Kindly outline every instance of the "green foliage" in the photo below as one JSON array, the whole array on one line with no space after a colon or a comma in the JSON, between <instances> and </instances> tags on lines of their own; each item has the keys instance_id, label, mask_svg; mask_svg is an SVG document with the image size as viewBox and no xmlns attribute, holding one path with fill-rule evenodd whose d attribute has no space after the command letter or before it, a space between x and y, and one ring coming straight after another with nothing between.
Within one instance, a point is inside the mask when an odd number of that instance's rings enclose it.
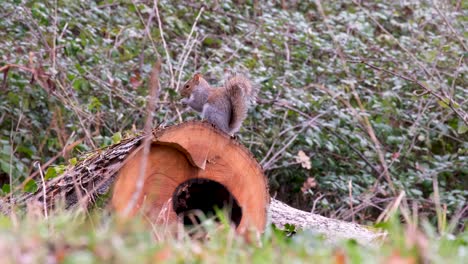
<instances>
[{"instance_id":1,"label":"green foliage","mask_svg":"<svg viewBox=\"0 0 468 264\"><path fill-rule=\"evenodd\" d=\"M425 214L434 215L434 182L439 188L441 203L447 205L447 214L452 217L467 201L467 125L455 111L467 111L466 53L463 32L465 6L457 7L454 0L441 6L431 1L396 2L392 1L347 1L322 1L324 16L313 1L293 1L284 7L270 0L255 7L250 0L241 5L234 1L207 1L190 40L186 41L203 4L183 1L158 1L163 32L159 28L152 1L29 1L25 3L9 0L3 2L0 17L0 66L15 64L29 69L10 67L0 88L0 182L8 193L10 174L15 188L35 170L33 161L45 162L57 156L57 165L88 151L119 142L133 126L142 129L144 120L148 77L157 56L164 58L158 111L153 113L154 123L169 125L179 121L179 112L184 120L196 118L196 114L184 112L176 92L178 84L196 72L202 72L214 83L220 83L226 69L248 74L261 89L258 103L250 113L239 136L266 168L272 192L297 207L348 220L355 216L358 222L373 221L395 196L390 184L382 174L383 164L387 165L391 181L397 191L404 190L409 201L416 203ZM303 151L310 160L311 168L304 168L296 160L298 151ZM427 93L417 84L397 75L411 77L443 97L439 98ZM52 178L61 173L55 167L47 169L45 178ZM314 178L317 184L303 191L307 178ZM32 70L46 74L31 82ZM365 206L354 212L350 205ZM48 78L57 85L53 87L45 82ZM30 180L28 190L34 190ZM162 43L163 33L167 47ZM364 64L361 60L380 69Z\"/></svg>"}]
</instances>

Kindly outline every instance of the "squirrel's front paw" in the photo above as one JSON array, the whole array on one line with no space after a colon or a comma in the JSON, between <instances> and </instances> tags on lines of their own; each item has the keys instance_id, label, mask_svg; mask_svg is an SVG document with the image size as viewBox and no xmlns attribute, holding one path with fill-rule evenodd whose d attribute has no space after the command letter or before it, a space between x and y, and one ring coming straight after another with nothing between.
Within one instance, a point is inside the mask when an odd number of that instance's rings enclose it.
<instances>
[{"instance_id":1,"label":"squirrel's front paw","mask_svg":"<svg viewBox=\"0 0 468 264\"><path fill-rule=\"evenodd\" d=\"M183 98L181 101L182 104L187 105L188 105L189 101L189 99L187 98Z\"/></svg>"}]
</instances>

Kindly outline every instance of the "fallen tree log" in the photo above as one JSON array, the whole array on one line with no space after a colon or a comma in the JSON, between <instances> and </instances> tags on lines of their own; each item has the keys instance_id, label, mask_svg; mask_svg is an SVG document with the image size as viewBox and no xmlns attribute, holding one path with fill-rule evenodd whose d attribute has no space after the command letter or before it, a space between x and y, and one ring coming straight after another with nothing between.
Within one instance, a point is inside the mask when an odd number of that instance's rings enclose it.
<instances>
[{"instance_id":1,"label":"fallen tree log","mask_svg":"<svg viewBox=\"0 0 468 264\"><path fill-rule=\"evenodd\" d=\"M232 138L216 129L208 123L193 121L170 127L154 130L152 134L139 136L125 140L108 148L96 151L60 176L45 183L45 189L40 189L34 193L4 200L0 204L0 210L6 214L11 210L11 206L38 203L52 209L58 200L64 200L67 207L81 206L86 207L93 203L97 197L108 192L114 186L110 204L112 209L121 214L132 200L135 193L137 179L143 172L144 186L142 192L137 195L136 204L131 211L131 215L143 209L152 221L157 221L163 208L167 214L166 221L190 221L184 217L192 210L200 210L206 214L215 205L222 208L228 200L231 211L230 216L231 220L239 230L252 226L261 231L265 228L268 214L272 223L281 229L287 223L303 229L308 229L324 234L327 239L332 241L343 238L352 238L361 243L368 244L380 239L382 235L359 225L328 218L295 209L277 200L269 198L266 180L260 167L248 150ZM141 154L143 140L147 137L151 137L151 150L146 158L148 166L141 172L141 163L145 157Z\"/></svg>"},{"instance_id":2,"label":"fallen tree log","mask_svg":"<svg viewBox=\"0 0 468 264\"><path fill-rule=\"evenodd\" d=\"M155 132L153 142L147 156L141 150L128 159L126 164L120 169L116 181L111 202L113 209L122 214L129 206L133 207L132 214L140 210L144 202L147 206L143 209L152 222L163 221L176 222L179 215L188 224L190 211L201 212L205 215L214 214L213 207L223 208L227 209L232 223L237 227L239 232L251 227L263 232L266 224L269 199L267 180L255 159L245 147L207 123L189 122L177 126L173 126ZM144 182L142 190L137 194L137 183L139 179ZM132 205L132 198L136 198L135 206Z\"/></svg>"}]
</instances>

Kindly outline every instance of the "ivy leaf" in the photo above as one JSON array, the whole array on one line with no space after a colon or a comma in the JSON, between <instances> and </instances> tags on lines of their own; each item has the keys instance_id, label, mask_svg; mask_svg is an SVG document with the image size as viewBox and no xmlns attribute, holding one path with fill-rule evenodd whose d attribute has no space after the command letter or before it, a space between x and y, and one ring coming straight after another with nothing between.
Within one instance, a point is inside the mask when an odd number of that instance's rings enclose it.
<instances>
[{"instance_id":1,"label":"ivy leaf","mask_svg":"<svg viewBox=\"0 0 468 264\"><path fill-rule=\"evenodd\" d=\"M462 123L458 125L457 133L461 135L462 134L466 133L468 130L468 126Z\"/></svg>"},{"instance_id":2,"label":"ivy leaf","mask_svg":"<svg viewBox=\"0 0 468 264\"><path fill-rule=\"evenodd\" d=\"M11 192L10 191L11 189L9 184L3 184L2 189L3 193L7 194Z\"/></svg>"},{"instance_id":3,"label":"ivy leaf","mask_svg":"<svg viewBox=\"0 0 468 264\"><path fill-rule=\"evenodd\" d=\"M45 178L46 180L56 177L57 175L56 171L54 167L49 167L46 172L45 174Z\"/></svg>"},{"instance_id":4,"label":"ivy leaf","mask_svg":"<svg viewBox=\"0 0 468 264\"><path fill-rule=\"evenodd\" d=\"M36 182L33 180L29 180L25 185L23 189L25 192L29 192L32 193L36 192L38 187L37 186Z\"/></svg>"},{"instance_id":5,"label":"ivy leaf","mask_svg":"<svg viewBox=\"0 0 468 264\"><path fill-rule=\"evenodd\" d=\"M75 157L71 159L70 158L69 163L73 166L75 166L77 163L78 162L76 157Z\"/></svg>"},{"instance_id":6,"label":"ivy leaf","mask_svg":"<svg viewBox=\"0 0 468 264\"><path fill-rule=\"evenodd\" d=\"M119 143L122 139L122 135L121 132L117 132L113 134L112 139L113 144Z\"/></svg>"}]
</instances>

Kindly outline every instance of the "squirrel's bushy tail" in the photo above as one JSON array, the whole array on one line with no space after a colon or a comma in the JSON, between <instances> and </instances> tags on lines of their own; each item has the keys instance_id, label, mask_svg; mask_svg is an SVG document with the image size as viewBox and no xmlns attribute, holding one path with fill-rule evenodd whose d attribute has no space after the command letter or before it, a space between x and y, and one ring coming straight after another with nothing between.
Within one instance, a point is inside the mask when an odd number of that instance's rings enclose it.
<instances>
[{"instance_id":1,"label":"squirrel's bushy tail","mask_svg":"<svg viewBox=\"0 0 468 264\"><path fill-rule=\"evenodd\" d=\"M256 96L256 90L253 86L249 79L241 75L236 75L227 80L225 86L230 96L232 109L231 110L231 116L229 124L229 129L231 134L233 134L239 130L242 123L245 118L246 118L248 109L250 105Z\"/></svg>"}]
</instances>

